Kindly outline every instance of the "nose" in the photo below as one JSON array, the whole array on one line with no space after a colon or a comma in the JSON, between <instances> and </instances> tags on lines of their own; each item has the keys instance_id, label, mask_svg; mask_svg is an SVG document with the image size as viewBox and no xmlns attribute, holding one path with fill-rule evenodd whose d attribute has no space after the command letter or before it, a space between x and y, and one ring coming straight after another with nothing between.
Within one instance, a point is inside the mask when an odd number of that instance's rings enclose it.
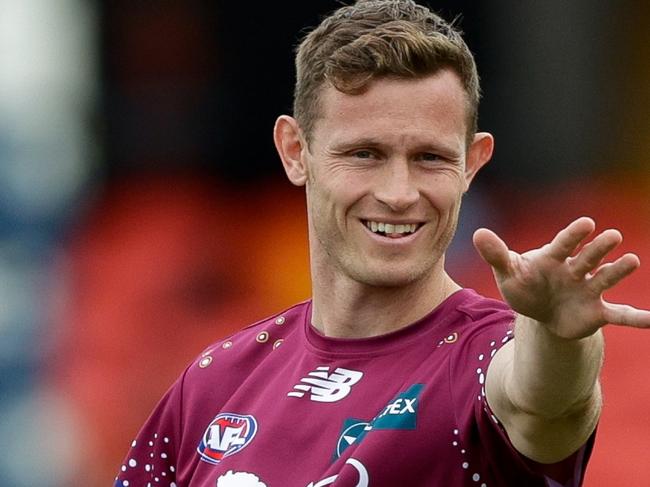
<instances>
[{"instance_id":1,"label":"nose","mask_svg":"<svg viewBox=\"0 0 650 487\"><path fill-rule=\"evenodd\" d=\"M389 161L384 167L379 176L375 192L376 199L386 205L394 212L402 212L413 206L418 201L420 194L411 173L408 161L404 160L397 161Z\"/></svg>"}]
</instances>

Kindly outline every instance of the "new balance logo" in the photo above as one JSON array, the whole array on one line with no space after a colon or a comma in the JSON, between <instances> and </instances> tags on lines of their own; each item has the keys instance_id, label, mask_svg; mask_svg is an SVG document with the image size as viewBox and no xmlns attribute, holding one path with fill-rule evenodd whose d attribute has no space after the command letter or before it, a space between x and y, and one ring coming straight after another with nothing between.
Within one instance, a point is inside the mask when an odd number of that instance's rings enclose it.
<instances>
[{"instance_id":1,"label":"new balance logo","mask_svg":"<svg viewBox=\"0 0 650 487\"><path fill-rule=\"evenodd\" d=\"M318 402L336 402L346 397L351 391L351 387L355 384L360 381L363 376L362 372L341 368L337 368L330 374L328 366L322 366L311 372L295 386L293 391L289 392L286 396L303 398L307 392L310 392L310 400Z\"/></svg>"}]
</instances>

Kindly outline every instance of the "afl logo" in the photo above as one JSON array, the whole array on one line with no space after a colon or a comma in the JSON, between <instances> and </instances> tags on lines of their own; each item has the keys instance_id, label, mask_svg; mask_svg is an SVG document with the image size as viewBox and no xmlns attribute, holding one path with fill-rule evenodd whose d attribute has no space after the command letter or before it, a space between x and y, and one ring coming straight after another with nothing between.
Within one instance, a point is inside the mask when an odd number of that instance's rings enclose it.
<instances>
[{"instance_id":1,"label":"afl logo","mask_svg":"<svg viewBox=\"0 0 650 487\"><path fill-rule=\"evenodd\" d=\"M219 463L226 457L235 454L247 446L253 440L258 428L257 422L253 416L249 415L242 415L230 413L223 413L216 416L208 426L204 433L197 450L202 460L215 465Z\"/></svg>"}]
</instances>

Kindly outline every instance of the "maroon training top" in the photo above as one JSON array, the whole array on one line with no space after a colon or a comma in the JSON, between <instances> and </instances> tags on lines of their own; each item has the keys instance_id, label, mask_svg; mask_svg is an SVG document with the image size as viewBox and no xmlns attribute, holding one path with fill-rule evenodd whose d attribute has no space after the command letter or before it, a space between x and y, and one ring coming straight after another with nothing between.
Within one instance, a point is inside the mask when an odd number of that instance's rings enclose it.
<instances>
[{"instance_id":1,"label":"maroon training top","mask_svg":"<svg viewBox=\"0 0 650 487\"><path fill-rule=\"evenodd\" d=\"M478 487L579 487L594 439L568 459L554 466L539 466L516 452L485 401L485 374L495 352L513 337L513 312L502 302L482 297L469 289L454 293L424 318L394 333L366 339L336 339L323 336L310 324L311 301L301 303L280 314L261 321L210 347L193 362L161 401L133 443L114 485L121 487L170 486L187 487L393 487L397 486Z\"/></svg>"}]
</instances>

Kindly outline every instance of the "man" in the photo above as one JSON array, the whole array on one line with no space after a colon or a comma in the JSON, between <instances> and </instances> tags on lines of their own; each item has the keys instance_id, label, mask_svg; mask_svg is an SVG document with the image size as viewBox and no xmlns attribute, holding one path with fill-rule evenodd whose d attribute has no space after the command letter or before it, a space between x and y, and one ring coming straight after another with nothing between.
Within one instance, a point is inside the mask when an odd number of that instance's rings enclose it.
<instances>
[{"instance_id":1,"label":"man","mask_svg":"<svg viewBox=\"0 0 650 487\"><path fill-rule=\"evenodd\" d=\"M244 486L485 486L580 486L601 407L598 379L603 350L601 329L606 323L650 327L650 312L604 302L601 294L639 267L638 257L628 254L609 264L600 263L622 240L617 230L604 231L578 250L595 229L590 218L576 219L547 245L521 255L509 250L499 237L484 228L474 234L474 243L481 256L492 266L506 305L461 288L444 270L444 255L456 228L461 199L478 170L492 157L493 136L475 131L479 89L474 60L459 34L439 17L409 0L361 1L335 12L304 38L298 50L294 116L278 117L274 140L290 182L306 188L313 298L252 326L208 348L186 371L165 397L133 443L115 485Z\"/></svg>"}]
</instances>

